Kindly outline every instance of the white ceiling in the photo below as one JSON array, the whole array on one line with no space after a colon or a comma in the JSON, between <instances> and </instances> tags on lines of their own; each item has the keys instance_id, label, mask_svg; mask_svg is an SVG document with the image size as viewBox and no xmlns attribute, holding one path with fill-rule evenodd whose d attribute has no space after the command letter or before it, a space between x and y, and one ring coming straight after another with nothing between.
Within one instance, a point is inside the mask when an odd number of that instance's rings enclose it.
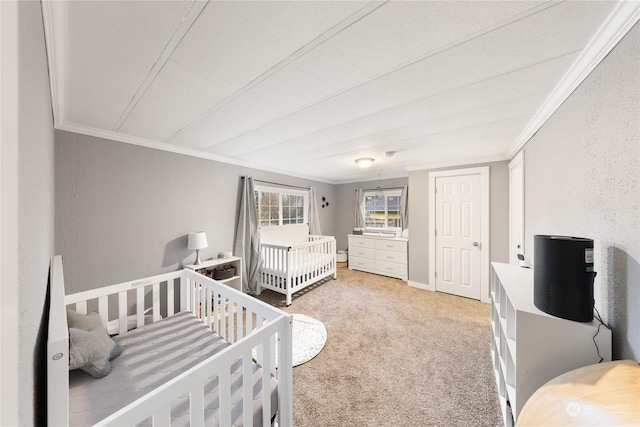
<instances>
[{"instance_id":1,"label":"white ceiling","mask_svg":"<svg viewBox=\"0 0 640 427\"><path fill-rule=\"evenodd\" d=\"M44 1L43 6L57 128L335 183L408 176L408 170L509 159L638 19L638 2L586 1L557 2L533 1L120 1ZM374 165L367 170L356 168L355 158L375 157ZM394 150L393 158L383 155Z\"/></svg>"}]
</instances>

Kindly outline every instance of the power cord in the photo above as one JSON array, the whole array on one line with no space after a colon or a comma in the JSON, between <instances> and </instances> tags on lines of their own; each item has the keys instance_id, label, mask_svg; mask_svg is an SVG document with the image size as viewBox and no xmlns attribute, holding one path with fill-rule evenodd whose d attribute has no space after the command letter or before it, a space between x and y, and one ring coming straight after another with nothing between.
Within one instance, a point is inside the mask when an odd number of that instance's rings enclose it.
<instances>
[{"instance_id":1,"label":"power cord","mask_svg":"<svg viewBox=\"0 0 640 427\"><path fill-rule=\"evenodd\" d=\"M605 327L611 331L611 328L606 324L603 321L600 314L594 304L593 308L595 312L594 318L595 317L599 322L599 324L596 332L592 338L593 341L596 348L597 354L599 358L600 359L598 363L600 363L604 360L600 353L599 348L596 341L596 337L599 333L601 326Z\"/></svg>"}]
</instances>

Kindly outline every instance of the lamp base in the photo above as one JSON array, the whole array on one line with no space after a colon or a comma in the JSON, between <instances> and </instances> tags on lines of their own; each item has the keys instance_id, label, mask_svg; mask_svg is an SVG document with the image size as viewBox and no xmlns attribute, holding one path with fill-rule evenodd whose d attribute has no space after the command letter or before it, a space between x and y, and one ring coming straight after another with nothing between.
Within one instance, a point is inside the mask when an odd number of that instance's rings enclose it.
<instances>
[{"instance_id":1,"label":"lamp base","mask_svg":"<svg viewBox=\"0 0 640 427\"><path fill-rule=\"evenodd\" d=\"M200 265L201 263L200 255L199 254L199 250L196 250L196 259L194 263L194 265Z\"/></svg>"}]
</instances>

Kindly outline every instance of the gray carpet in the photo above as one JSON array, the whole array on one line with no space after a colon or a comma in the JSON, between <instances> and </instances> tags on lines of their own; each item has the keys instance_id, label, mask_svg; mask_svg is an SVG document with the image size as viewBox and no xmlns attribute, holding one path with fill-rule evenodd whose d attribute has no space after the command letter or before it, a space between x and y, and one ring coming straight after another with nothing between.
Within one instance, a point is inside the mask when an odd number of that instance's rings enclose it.
<instances>
[{"instance_id":1,"label":"gray carpet","mask_svg":"<svg viewBox=\"0 0 640 427\"><path fill-rule=\"evenodd\" d=\"M327 329L327 342L320 354L310 361L294 368L294 425L299 426L501 426L498 398L490 360L489 338L490 334L489 305L465 298L411 288L400 280L339 268L337 280L327 280L295 294L290 308L285 306L283 295L266 290L259 298L288 312L305 314L323 321Z\"/></svg>"}]
</instances>

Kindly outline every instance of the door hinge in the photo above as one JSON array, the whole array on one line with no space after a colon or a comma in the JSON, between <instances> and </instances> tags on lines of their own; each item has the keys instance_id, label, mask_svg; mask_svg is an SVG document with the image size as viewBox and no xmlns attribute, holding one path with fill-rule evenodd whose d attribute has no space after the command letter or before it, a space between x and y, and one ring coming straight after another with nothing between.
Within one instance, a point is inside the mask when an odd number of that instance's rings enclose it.
<instances>
[{"instance_id":1,"label":"door hinge","mask_svg":"<svg viewBox=\"0 0 640 427\"><path fill-rule=\"evenodd\" d=\"M437 230L438 229L434 230L434 236L437 236Z\"/></svg>"},{"instance_id":2,"label":"door hinge","mask_svg":"<svg viewBox=\"0 0 640 427\"><path fill-rule=\"evenodd\" d=\"M437 273L438 272L434 271L434 277L437 278Z\"/></svg>"}]
</instances>

